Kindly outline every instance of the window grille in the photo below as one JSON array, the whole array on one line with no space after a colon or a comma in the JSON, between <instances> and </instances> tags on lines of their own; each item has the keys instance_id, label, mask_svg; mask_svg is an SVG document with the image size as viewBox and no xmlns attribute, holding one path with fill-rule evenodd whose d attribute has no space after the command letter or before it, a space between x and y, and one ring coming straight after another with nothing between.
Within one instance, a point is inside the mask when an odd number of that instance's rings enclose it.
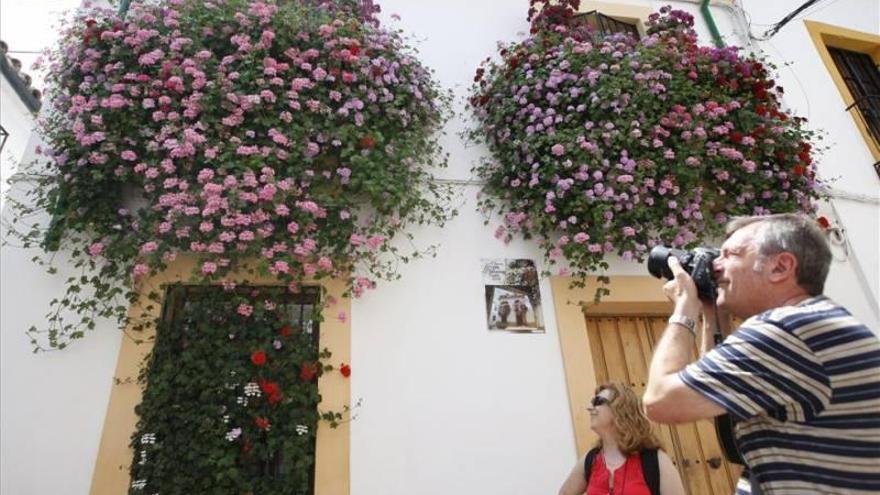
<instances>
[{"instance_id":1,"label":"window grille","mask_svg":"<svg viewBox=\"0 0 880 495\"><path fill-rule=\"evenodd\" d=\"M222 325L227 315L235 312L235 296L257 292L276 305L277 324L289 326L294 329L294 341L288 341L288 345L297 345L301 348L307 347L316 360L319 353L319 329L314 317L320 312L319 291L316 287L303 287L299 293L291 293L284 287L250 286L241 285L229 291L217 286L175 284L168 287L157 331L157 346L160 339L164 346L173 352L163 352L163 363L152 363L153 367L167 366L167 359L176 359L188 349L200 350L203 346L202 341L206 339L205 326L215 322ZM242 474L252 480L284 480L294 468L294 464L309 463L307 486L309 494L314 493L315 450L313 445L306 459L292 458L281 445L266 455L248 462L238 459L235 464ZM181 369L194 366L203 367L204 363L196 363L183 360L173 365ZM272 493L303 493L303 485L287 487L282 491ZM211 396L207 396L197 399L204 402L205 410L209 411ZM318 404L284 405L284 407L316 408ZM179 405L172 405L170 414L174 415ZM229 342L231 346L241 345L237 339ZM223 380L224 374L218 372L218 380ZM166 382L157 386L169 386ZM183 402L190 400L184 396ZM192 405L187 402L183 406Z\"/></svg>"},{"instance_id":2,"label":"window grille","mask_svg":"<svg viewBox=\"0 0 880 495\"><path fill-rule=\"evenodd\" d=\"M869 54L829 47L829 52L846 85L853 97L853 103L846 107L846 111L856 110L857 116L864 124L876 147L880 149L880 71ZM876 162L873 167L880 177L880 162Z\"/></svg>"}]
</instances>

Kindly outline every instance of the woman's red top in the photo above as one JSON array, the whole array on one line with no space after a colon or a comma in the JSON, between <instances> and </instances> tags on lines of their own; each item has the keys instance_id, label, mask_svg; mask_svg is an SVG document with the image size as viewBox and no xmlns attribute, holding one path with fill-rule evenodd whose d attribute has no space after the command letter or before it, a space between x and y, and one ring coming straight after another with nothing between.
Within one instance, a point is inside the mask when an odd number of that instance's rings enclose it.
<instances>
[{"instance_id":1,"label":"woman's red top","mask_svg":"<svg viewBox=\"0 0 880 495\"><path fill-rule=\"evenodd\" d=\"M625 463L614 471L614 481L613 492L609 488L610 473L605 463L604 455L596 455L593 464L590 477L585 495L651 495L650 490L645 482L642 468L640 455L636 453L627 457Z\"/></svg>"}]
</instances>

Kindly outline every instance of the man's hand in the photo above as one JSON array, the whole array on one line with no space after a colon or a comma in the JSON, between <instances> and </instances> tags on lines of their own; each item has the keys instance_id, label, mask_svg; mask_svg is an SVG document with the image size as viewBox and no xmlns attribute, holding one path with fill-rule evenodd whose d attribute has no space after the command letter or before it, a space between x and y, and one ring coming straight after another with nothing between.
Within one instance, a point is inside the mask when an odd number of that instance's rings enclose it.
<instances>
[{"instance_id":1,"label":"man's hand","mask_svg":"<svg viewBox=\"0 0 880 495\"><path fill-rule=\"evenodd\" d=\"M667 261L668 265L674 276L675 277L664 285L663 290L667 298L675 304L675 314L681 314L696 319L701 310L701 303L699 299L696 286L692 278L681 266L677 258L671 255Z\"/></svg>"},{"instance_id":2,"label":"man's hand","mask_svg":"<svg viewBox=\"0 0 880 495\"><path fill-rule=\"evenodd\" d=\"M678 423L713 417L725 413L723 409L688 386L682 381L678 374L688 363L694 341L690 333L680 325L672 323L668 325L655 348L649 371L649 379L643 399L646 412L650 420L661 423ZM663 286L664 294L675 304L674 314L687 317L696 320L704 308L692 279L684 270L675 257L669 257L668 264L675 277Z\"/></svg>"}]
</instances>

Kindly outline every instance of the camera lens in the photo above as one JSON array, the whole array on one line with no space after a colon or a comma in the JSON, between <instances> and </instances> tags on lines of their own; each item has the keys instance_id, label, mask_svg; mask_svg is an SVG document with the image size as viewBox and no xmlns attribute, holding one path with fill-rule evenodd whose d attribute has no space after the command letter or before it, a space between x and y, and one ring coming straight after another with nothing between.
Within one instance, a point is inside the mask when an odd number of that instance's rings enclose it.
<instances>
[{"instance_id":1,"label":"camera lens","mask_svg":"<svg viewBox=\"0 0 880 495\"><path fill-rule=\"evenodd\" d=\"M647 264L648 270L650 274L657 278L665 278L670 280L674 277L668 265L667 260L672 253L671 249L662 245L656 245L649 253Z\"/></svg>"}]
</instances>

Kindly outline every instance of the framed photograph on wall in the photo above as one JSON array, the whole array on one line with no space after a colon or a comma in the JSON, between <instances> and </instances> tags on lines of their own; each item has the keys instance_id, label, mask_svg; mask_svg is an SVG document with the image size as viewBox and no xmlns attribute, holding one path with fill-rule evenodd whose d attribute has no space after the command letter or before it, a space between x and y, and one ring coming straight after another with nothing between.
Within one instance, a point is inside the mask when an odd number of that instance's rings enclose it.
<instances>
[{"instance_id":1,"label":"framed photograph on wall","mask_svg":"<svg viewBox=\"0 0 880 495\"><path fill-rule=\"evenodd\" d=\"M489 330L499 330L515 332L538 333L545 333L538 280L538 273L533 260L525 259L481 259L485 294L487 325Z\"/></svg>"}]
</instances>

